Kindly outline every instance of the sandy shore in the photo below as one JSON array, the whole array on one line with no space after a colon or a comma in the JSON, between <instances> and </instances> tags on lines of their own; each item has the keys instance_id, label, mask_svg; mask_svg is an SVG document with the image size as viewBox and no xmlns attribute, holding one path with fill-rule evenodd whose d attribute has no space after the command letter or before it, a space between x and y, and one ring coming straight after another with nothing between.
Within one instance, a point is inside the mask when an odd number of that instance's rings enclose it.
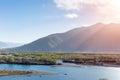
<instances>
[{"instance_id":1,"label":"sandy shore","mask_svg":"<svg viewBox=\"0 0 120 80\"><path fill-rule=\"evenodd\" d=\"M0 70L0 76L31 76L44 75L50 75L57 74L53 72L49 72L35 71L28 71L14 70Z\"/></svg>"}]
</instances>

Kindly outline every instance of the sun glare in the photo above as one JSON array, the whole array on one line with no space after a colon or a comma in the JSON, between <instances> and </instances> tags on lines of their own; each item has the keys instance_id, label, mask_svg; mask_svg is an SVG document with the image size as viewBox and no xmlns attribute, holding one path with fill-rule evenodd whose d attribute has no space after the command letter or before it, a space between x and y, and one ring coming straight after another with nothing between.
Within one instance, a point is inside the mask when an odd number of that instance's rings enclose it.
<instances>
[{"instance_id":1,"label":"sun glare","mask_svg":"<svg viewBox=\"0 0 120 80\"><path fill-rule=\"evenodd\" d=\"M120 0L109 0L110 4L116 9L120 11Z\"/></svg>"}]
</instances>

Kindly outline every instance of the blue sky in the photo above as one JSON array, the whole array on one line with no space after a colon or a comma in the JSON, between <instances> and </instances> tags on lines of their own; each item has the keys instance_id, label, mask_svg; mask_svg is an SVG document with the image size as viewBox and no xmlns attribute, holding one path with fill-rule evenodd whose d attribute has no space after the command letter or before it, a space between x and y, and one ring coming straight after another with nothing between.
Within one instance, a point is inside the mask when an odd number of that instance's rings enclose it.
<instances>
[{"instance_id":1,"label":"blue sky","mask_svg":"<svg viewBox=\"0 0 120 80\"><path fill-rule=\"evenodd\" d=\"M72 29L76 27L81 27L79 26L93 24L97 22L99 22L106 21L102 19L104 18L100 18L101 16L103 17L103 14L101 14L102 15L98 17L97 15L99 14L96 10L96 7L94 10L93 6L88 5L90 6L83 8L81 10L78 5L79 5L77 1L81 1L79 0L74 0L77 2L71 1L71 2L67 0L66 1L64 0L0 0L0 41L8 42L27 43L48 35L50 34L64 32L68 30ZM107 17L109 17L110 16L105 16L107 21ZM91 16L95 15L94 16L94 17ZM74 4L71 4L72 3Z\"/></svg>"}]
</instances>

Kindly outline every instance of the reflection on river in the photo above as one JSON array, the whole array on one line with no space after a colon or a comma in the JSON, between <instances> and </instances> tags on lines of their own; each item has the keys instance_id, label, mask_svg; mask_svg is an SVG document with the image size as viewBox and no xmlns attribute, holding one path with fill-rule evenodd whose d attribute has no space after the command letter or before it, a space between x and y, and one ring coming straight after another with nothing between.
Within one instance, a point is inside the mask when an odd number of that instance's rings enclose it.
<instances>
[{"instance_id":1,"label":"reflection on river","mask_svg":"<svg viewBox=\"0 0 120 80\"><path fill-rule=\"evenodd\" d=\"M104 78L110 80L120 80L120 68L110 67L105 67L89 66L82 66L82 65L79 67L70 67L66 66L68 67L58 66L51 66L35 65L24 65L8 64L0 64L0 69L11 70L37 70L44 71L57 72L60 74L52 75L36 76L6 76L6 77L4 76L0 77L0 80L99 80L100 78Z\"/></svg>"}]
</instances>

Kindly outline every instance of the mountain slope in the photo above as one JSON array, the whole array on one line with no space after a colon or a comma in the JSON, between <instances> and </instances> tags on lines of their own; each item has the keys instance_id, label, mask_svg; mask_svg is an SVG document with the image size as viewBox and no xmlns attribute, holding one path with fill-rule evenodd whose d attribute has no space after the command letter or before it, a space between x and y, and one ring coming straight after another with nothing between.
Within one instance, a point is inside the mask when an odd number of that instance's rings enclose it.
<instances>
[{"instance_id":1,"label":"mountain slope","mask_svg":"<svg viewBox=\"0 0 120 80\"><path fill-rule=\"evenodd\" d=\"M29 44L24 45L20 47L10 49L6 49L6 51L13 51L30 52L120 52L120 24L112 24L114 23L108 24L103 24L99 23L88 27L83 27L74 29L64 33L54 34L50 35L46 37L41 38Z\"/></svg>"}]
</instances>

